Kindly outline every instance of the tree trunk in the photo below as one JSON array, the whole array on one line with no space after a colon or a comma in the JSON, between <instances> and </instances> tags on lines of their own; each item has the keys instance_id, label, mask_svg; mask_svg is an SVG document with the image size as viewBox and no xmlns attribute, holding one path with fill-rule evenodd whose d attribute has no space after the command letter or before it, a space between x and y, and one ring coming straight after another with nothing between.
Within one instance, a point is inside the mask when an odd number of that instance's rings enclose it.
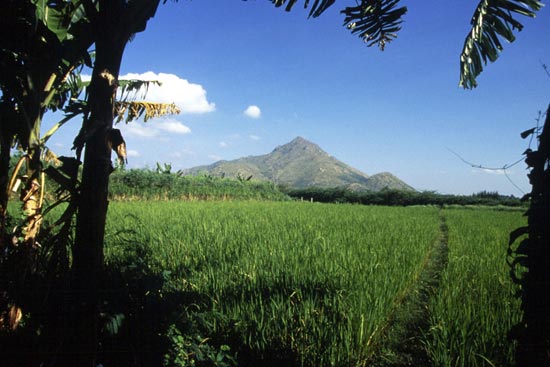
<instances>
[{"instance_id":1,"label":"tree trunk","mask_svg":"<svg viewBox=\"0 0 550 367\"><path fill-rule=\"evenodd\" d=\"M146 23L155 13L159 0L138 0L131 2L123 0L99 0L99 14L92 20L96 34L96 58L91 82L89 88L89 117L85 123L80 135L85 145L82 180L78 208L72 268L72 290L75 296L71 321L74 327L73 332L66 344L65 349L72 352L71 365L82 367L95 367L99 327L98 316L100 296L99 287L102 278L103 262L103 245L108 203L108 180L112 169L109 136L112 130L117 82L124 48L130 36L145 29Z\"/></svg>"},{"instance_id":2,"label":"tree trunk","mask_svg":"<svg viewBox=\"0 0 550 367\"><path fill-rule=\"evenodd\" d=\"M99 293L99 283L101 278L103 263L103 246L108 200L107 201L109 175L112 171L111 154L108 137L113 125L113 110L119 70L125 43L98 42L96 44L96 60L89 90L90 117L83 128L85 140L85 148L84 163L76 226L76 236L73 250L72 289L76 298L73 307L77 307L73 312L74 332L71 343L76 359L74 366L94 366L97 346Z\"/></svg>"}]
</instances>

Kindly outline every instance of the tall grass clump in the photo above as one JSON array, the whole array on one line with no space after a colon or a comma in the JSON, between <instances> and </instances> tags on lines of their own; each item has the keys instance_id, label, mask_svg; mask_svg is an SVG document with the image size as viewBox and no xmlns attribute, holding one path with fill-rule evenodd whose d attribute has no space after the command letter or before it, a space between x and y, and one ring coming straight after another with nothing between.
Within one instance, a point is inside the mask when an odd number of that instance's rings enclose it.
<instances>
[{"instance_id":1,"label":"tall grass clump","mask_svg":"<svg viewBox=\"0 0 550 367\"><path fill-rule=\"evenodd\" d=\"M425 344L434 366L462 366L466 367L487 366L514 366L514 346L507 337L512 326L521 319L520 300L514 296L515 288L510 277L506 257L509 233L524 221L520 213L482 209L471 210L459 209L444 210L449 230L449 244L448 265L442 276L439 292L429 305L431 327L425 338Z\"/></svg>"},{"instance_id":2,"label":"tall grass clump","mask_svg":"<svg viewBox=\"0 0 550 367\"><path fill-rule=\"evenodd\" d=\"M300 203L232 202L146 202L118 202L110 206L106 255L108 263L122 254L117 229L132 226L135 240L145 242L151 254L148 266L156 272L170 272L173 284L182 292L195 294L196 303L182 308L196 310L208 328L208 337L220 344L227 344L238 353L240 365L259 365L267 363L310 366L361 366L373 355L390 312L413 284L429 251L438 237L438 209L429 207L399 208Z\"/></svg>"}]
</instances>

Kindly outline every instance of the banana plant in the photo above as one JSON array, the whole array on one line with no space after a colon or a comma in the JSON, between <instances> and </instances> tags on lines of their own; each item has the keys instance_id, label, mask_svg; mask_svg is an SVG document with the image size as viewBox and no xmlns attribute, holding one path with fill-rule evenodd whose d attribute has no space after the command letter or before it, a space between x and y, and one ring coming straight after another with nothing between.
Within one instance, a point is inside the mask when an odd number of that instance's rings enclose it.
<instances>
[{"instance_id":1,"label":"banana plant","mask_svg":"<svg viewBox=\"0 0 550 367\"><path fill-rule=\"evenodd\" d=\"M7 0L0 5L4 19L0 26L2 34L11 34L16 36L2 38L0 52L0 85L2 92L0 103L0 119L2 126L0 133L1 150L0 183L0 227L4 226L8 196L8 175L10 151L13 144L17 143L25 153L26 172L22 198L29 200L43 194L39 184L41 167L40 160L43 148L40 133L42 119L46 111L60 109L66 104L72 93L66 80L83 64L91 65L88 50L94 41L81 1ZM28 221L31 225L40 211L39 207L29 211ZM6 239L2 230L0 247ZM37 206L29 203L23 205Z\"/></svg>"},{"instance_id":2,"label":"banana plant","mask_svg":"<svg viewBox=\"0 0 550 367\"><path fill-rule=\"evenodd\" d=\"M471 28L465 38L463 49L460 55L460 73L459 86L470 90L478 85L476 79L480 74L487 63L496 61L503 50L502 40L510 43L515 41L515 33L523 30L523 25L518 19L517 15L533 18L544 5L540 0L480 0L470 21ZM387 44L395 39L401 27L407 8L399 5L400 0L360 0L354 5L343 8L341 12L345 17L344 24L352 33L360 36L369 47L375 45L384 50ZM303 0L304 9L309 7L309 17L317 17L330 7L335 4L335 0ZM301 0L269 0L277 7L284 7L286 11L290 11Z\"/></svg>"},{"instance_id":3,"label":"banana plant","mask_svg":"<svg viewBox=\"0 0 550 367\"><path fill-rule=\"evenodd\" d=\"M23 190L20 197L26 219L10 233L10 250L20 247L25 247L28 258L26 262L29 266L34 266L39 251L38 235L42 225L43 214L63 203L67 203L66 208L56 221L46 229L50 235L48 245L44 252L56 253L56 258L48 260L61 265L56 268L68 269L68 255L66 250L70 247L68 241L78 204L79 181L78 177L80 162L78 157L59 157L47 146L47 142L64 124L78 116L84 118L88 114L85 90L90 82L83 82L78 74L73 74L68 82L71 93L70 101L63 109L66 115L40 138L41 153L41 170L38 180L34 178L30 190ZM117 121L129 123L141 119L145 121L168 114L179 113L179 109L173 104L148 102L136 100L139 92L145 97L150 84L160 85L159 81L120 80L121 92L115 104ZM118 129L112 129L109 135L109 143L121 163L126 161L126 151L124 139ZM16 166L9 181L8 190L18 191L23 175L19 174L29 157L24 153ZM0 316L0 323L16 328L20 317L7 317L11 315L23 315L25 311L12 301L10 306L3 313L9 321L3 322ZM56 187L56 199L48 206L43 208L44 197L47 187ZM53 197L53 191L48 189L49 197ZM27 269L20 269L23 275ZM84 99L79 99L79 95L84 95Z\"/></svg>"},{"instance_id":4,"label":"banana plant","mask_svg":"<svg viewBox=\"0 0 550 367\"><path fill-rule=\"evenodd\" d=\"M45 187L45 174L59 184L76 186L75 159L65 159L63 166L58 168L43 161L62 162L45 146L48 140L59 127L79 115L87 112L87 101L80 101L77 97L82 90L83 84L79 77L79 71L83 65L92 66L89 49L96 42L97 26L92 20L97 18L99 10L99 1L67 0L5 0L0 6L5 19L0 25L0 31L5 35L10 34L14 37L3 37L0 41L0 141L0 249L4 250L6 245L26 247L35 254L38 250L37 236L41 228ZM20 198L26 216L14 234L6 234L5 223L9 193L19 180L22 187ZM177 111L177 107L143 103L135 108L134 102L123 99L121 103L127 108L130 114L126 120L131 121L143 115L147 118ZM41 137L42 118L47 111L61 110L65 111L66 117ZM8 177L11 149L16 143L25 154L16 166L12 178ZM113 131L110 143L121 159L126 159L122 136ZM139 88L140 82L127 82L127 90ZM12 304L11 314L21 314L21 310ZM0 300L1 306L8 302ZM119 117L125 114L120 110Z\"/></svg>"},{"instance_id":5,"label":"banana plant","mask_svg":"<svg viewBox=\"0 0 550 367\"><path fill-rule=\"evenodd\" d=\"M88 50L93 43L86 18L78 1L6 0L0 6L3 17L0 27L3 36L0 42L0 126L0 248L2 252L2 263L11 262L16 255L23 265L16 274L2 274L3 278L9 280L5 284L13 284L13 292L3 288L0 303L0 321L8 320L0 323L15 329L23 312L17 300L17 285L33 267L39 245L36 239L42 223L42 206L44 195L44 175L42 171L41 158L44 148L40 135L41 123L45 111L61 109L72 95L70 85L65 81L77 71L80 65L89 64ZM22 187L20 198L24 211L24 218L14 233L6 234L5 223L9 189L15 185L16 177L8 178L11 149L15 143L26 153L14 169L21 174ZM19 251L7 251L6 246L19 247Z\"/></svg>"}]
</instances>

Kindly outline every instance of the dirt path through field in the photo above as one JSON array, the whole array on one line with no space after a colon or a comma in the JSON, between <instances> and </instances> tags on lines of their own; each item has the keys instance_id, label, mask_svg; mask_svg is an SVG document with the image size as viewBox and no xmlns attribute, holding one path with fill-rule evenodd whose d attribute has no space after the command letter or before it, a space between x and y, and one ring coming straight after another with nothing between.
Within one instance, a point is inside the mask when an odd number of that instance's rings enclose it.
<instances>
[{"instance_id":1,"label":"dirt path through field","mask_svg":"<svg viewBox=\"0 0 550 367\"><path fill-rule=\"evenodd\" d=\"M440 224L439 237L431 250L426 257L420 271L415 280L402 297L396 304L395 308L390 312L383 334L379 339L372 358L372 365L382 367L429 366L430 362L422 343L422 336L429 328L429 310L428 306L430 298L437 292L442 274L448 263L448 229L443 212L440 210Z\"/></svg>"}]
</instances>

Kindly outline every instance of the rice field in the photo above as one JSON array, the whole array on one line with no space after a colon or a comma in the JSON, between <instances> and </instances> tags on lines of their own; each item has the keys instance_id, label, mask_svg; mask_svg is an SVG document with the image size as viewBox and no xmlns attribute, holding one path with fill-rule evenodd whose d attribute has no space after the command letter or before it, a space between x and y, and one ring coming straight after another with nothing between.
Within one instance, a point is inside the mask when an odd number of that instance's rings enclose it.
<instances>
[{"instance_id":1,"label":"rice field","mask_svg":"<svg viewBox=\"0 0 550 367\"><path fill-rule=\"evenodd\" d=\"M288 365L319 366L367 366L379 352L389 318L412 291L432 252L440 240L440 209L433 207L382 207L291 202L117 202L111 204L107 229L106 260L112 262L123 255L129 234L132 240L146 245L153 255L148 265L155 272L170 272L170 278L180 291L197 293L207 304L192 305L209 320L209 337L229 344L241 363L253 355L252 361L282 360ZM424 335L424 344L434 366L489 366L503 354L498 363L511 360L511 346L506 340L506 332L519 316L519 303L512 296L513 288L508 279L505 258L507 232L522 223L521 213L478 209L473 210L450 209L443 212L449 226L449 264L443 272L440 288L429 304L431 328Z\"/></svg>"},{"instance_id":2,"label":"rice field","mask_svg":"<svg viewBox=\"0 0 550 367\"><path fill-rule=\"evenodd\" d=\"M449 258L448 265L444 271L438 293L429 304L431 315L430 322L431 328L426 340L426 345L434 366L514 366L513 343L508 340L507 334L513 325L520 321L520 300L513 295L516 290L510 278L509 269L506 263L506 253L509 233L525 221L518 212L455 209L445 211L449 230Z\"/></svg>"}]
</instances>

